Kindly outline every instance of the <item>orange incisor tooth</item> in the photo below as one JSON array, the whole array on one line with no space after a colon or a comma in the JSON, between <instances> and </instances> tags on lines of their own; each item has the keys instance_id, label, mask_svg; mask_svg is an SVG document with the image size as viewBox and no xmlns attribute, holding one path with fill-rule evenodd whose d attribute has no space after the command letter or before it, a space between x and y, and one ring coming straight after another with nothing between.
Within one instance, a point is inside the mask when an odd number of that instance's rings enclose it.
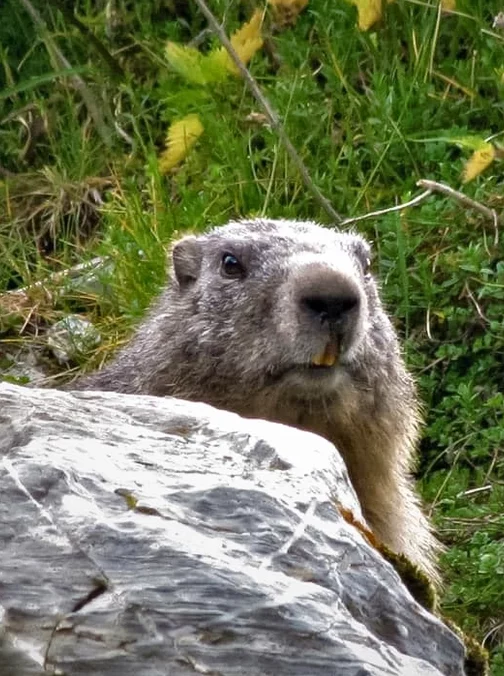
<instances>
[{"instance_id":1,"label":"orange incisor tooth","mask_svg":"<svg viewBox=\"0 0 504 676\"><path fill-rule=\"evenodd\" d=\"M330 367L336 364L338 358L339 352L337 344L334 342L328 342L323 352L314 356L312 360L312 364L316 366L323 366Z\"/></svg>"}]
</instances>

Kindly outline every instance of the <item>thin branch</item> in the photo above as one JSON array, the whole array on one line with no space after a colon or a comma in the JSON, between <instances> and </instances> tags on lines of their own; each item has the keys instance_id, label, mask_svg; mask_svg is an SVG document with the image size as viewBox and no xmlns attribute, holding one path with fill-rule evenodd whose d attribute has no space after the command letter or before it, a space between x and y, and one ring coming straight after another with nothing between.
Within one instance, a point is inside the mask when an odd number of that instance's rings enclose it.
<instances>
[{"instance_id":1,"label":"thin branch","mask_svg":"<svg viewBox=\"0 0 504 676\"><path fill-rule=\"evenodd\" d=\"M259 87L256 81L241 60L224 31L204 0L194 0L206 18L213 31L217 36L241 74L250 91L262 108L270 124L283 143L292 161L299 171L305 185L318 203L337 224L341 224L342 218L334 209L328 200L313 182L306 167L287 134L277 113Z\"/></svg>"},{"instance_id":2,"label":"thin branch","mask_svg":"<svg viewBox=\"0 0 504 676\"><path fill-rule=\"evenodd\" d=\"M425 179L417 180L417 186L429 189L433 192L438 192L447 196L457 201L463 206L480 212L488 219L492 221L494 226L494 246L497 246L499 242L499 217L496 211L470 198L464 194L456 190L445 184Z\"/></svg>"},{"instance_id":3,"label":"thin branch","mask_svg":"<svg viewBox=\"0 0 504 676\"><path fill-rule=\"evenodd\" d=\"M430 180L422 179L417 182L417 186L424 188L432 192L438 192L452 198L464 206L478 211L484 215L495 224L498 219L496 211L487 207L445 184Z\"/></svg>"},{"instance_id":4,"label":"thin branch","mask_svg":"<svg viewBox=\"0 0 504 676\"><path fill-rule=\"evenodd\" d=\"M50 0L50 3L54 5L63 15L67 21L78 28L100 55L115 78L119 80L124 80L125 76L124 71L119 63L112 55L105 46L87 26L81 22L79 18L75 15L73 10L60 0Z\"/></svg>"},{"instance_id":5,"label":"thin branch","mask_svg":"<svg viewBox=\"0 0 504 676\"><path fill-rule=\"evenodd\" d=\"M56 67L72 70L72 66L58 47L52 38L43 19L38 11L29 0L19 0L32 19L34 23L39 30L45 43L49 55ZM73 74L70 79L74 87L80 94L87 108L90 115L94 121L98 132L106 145L110 145L110 134L109 129L105 122L100 109L94 97L84 81L80 76Z\"/></svg>"},{"instance_id":6,"label":"thin branch","mask_svg":"<svg viewBox=\"0 0 504 676\"><path fill-rule=\"evenodd\" d=\"M10 290L0 294L0 311L5 311L10 312L12 309L17 307L16 302L21 307L25 304L31 304L30 297L34 292L44 294L47 298L52 299L61 294L61 289L53 294L49 289L54 285L61 284L66 280L70 280L81 277L85 274L98 271L104 268L109 260L107 257L96 257L88 261L77 265L71 268L61 271L52 273L45 279L21 288Z\"/></svg>"},{"instance_id":7,"label":"thin branch","mask_svg":"<svg viewBox=\"0 0 504 676\"><path fill-rule=\"evenodd\" d=\"M60 284L66 279L74 279L79 277L86 273L96 271L104 268L109 259L108 257L97 256L88 261L76 265L70 268L60 271L51 273L46 279L21 288L7 291L6 294L26 294L31 290L38 287L44 287L47 285Z\"/></svg>"},{"instance_id":8,"label":"thin branch","mask_svg":"<svg viewBox=\"0 0 504 676\"><path fill-rule=\"evenodd\" d=\"M464 207L478 211L493 223L494 227L494 245L497 246L499 241L499 217L496 211L478 202L445 184L430 180L425 179L417 180L417 186L425 189L425 191L419 195L404 203L351 218L344 219L340 225L345 226L371 218L402 210L408 207L415 206L422 202L435 192L442 194L455 200Z\"/></svg>"},{"instance_id":9,"label":"thin branch","mask_svg":"<svg viewBox=\"0 0 504 676\"><path fill-rule=\"evenodd\" d=\"M407 202L395 206L372 212L356 217L344 219L341 224L342 226L352 224L367 219L402 210L408 207L417 205L431 195L432 191L429 189Z\"/></svg>"},{"instance_id":10,"label":"thin branch","mask_svg":"<svg viewBox=\"0 0 504 676\"><path fill-rule=\"evenodd\" d=\"M471 496L483 492L491 491L492 489L492 485L483 485L485 486L480 486L475 488L464 491L459 492L456 496L458 498Z\"/></svg>"}]
</instances>

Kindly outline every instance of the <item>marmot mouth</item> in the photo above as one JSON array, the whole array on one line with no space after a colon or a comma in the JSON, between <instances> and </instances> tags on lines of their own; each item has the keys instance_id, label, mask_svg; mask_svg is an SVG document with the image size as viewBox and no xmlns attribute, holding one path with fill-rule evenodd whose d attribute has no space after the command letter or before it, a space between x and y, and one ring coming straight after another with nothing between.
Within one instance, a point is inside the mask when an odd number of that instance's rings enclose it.
<instances>
[{"instance_id":1,"label":"marmot mouth","mask_svg":"<svg viewBox=\"0 0 504 676\"><path fill-rule=\"evenodd\" d=\"M309 368L320 369L320 368L325 369L331 368L337 365L340 357L340 341L331 340L326 345L323 352L316 354L312 359Z\"/></svg>"},{"instance_id":2,"label":"marmot mouth","mask_svg":"<svg viewBox=\"0 0 504 676\"><path fill-rule=\"evenodd\" d=\"M322 380L326 378L337 370L337 365L330 366L326 365L316 365L312 363L293 363L289 366L284 366L283 368L271 369L267 376L267 384L273 384L278 383L293 376L297 378L301 378L307 382L312 381Z\"/></svg>"},{"instance_id":3,"label":"marmot mouth","mask_svg":"<svg viewBox=\"0 0 504 676\"><path fill-rule=\"evenodd\" d=\"M303 362L294 362L289 365L269 369L267 379L269 383L273 383L281 381L290 376L297 374L297 377L304 377L308 381L322 379L326 377L337 369L340 364L340 344L333 340L327 343L323 351L314 355L309 361Z\"/></svg>"}]
</instances>

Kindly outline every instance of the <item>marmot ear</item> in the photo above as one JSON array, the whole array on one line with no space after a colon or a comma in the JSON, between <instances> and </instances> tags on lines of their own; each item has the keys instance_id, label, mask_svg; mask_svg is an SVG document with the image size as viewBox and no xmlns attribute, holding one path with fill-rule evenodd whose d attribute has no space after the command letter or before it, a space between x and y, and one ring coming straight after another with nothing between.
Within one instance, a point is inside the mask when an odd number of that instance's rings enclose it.
<instances>
[{"instance_id":1,"label":"marmot ear","mask_svg":"<svg viewBox=\"0 0 504 676\"><path fill-rule=\"evenodd\" d=\"M201 242L195 236L187 236L175 243L171 252L173 267L176 279L181 287L187 286L198 278L200 270L202 257Z\"/></svg>"}]
</instances>

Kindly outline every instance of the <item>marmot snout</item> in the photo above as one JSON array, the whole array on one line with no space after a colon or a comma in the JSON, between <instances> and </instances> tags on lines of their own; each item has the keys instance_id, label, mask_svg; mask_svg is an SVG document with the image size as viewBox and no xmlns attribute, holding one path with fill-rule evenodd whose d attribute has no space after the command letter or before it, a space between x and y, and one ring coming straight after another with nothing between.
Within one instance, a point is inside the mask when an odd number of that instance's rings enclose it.
<instances>
[{"instance_id":1,"label":"marmot snout","mask_svg":"<svg viewBox=\"0 0 504 676\"><path fill-rule=\"evenodd\" d=\"M343 360L350 358L352 350L356 349L363 336L363 330L367 312L367 305L365 296L362 292L358 273L341 264L348 255L341 251L332 267L328 266L322 254L317 257L322 260L299 265L286 281L287 288L292 287L293 293L294 312L298 316L293 318L292 326L299 341L306 341L308 354L306 364L323 368L335 367Z\"/></svg>"}]
</instances>

